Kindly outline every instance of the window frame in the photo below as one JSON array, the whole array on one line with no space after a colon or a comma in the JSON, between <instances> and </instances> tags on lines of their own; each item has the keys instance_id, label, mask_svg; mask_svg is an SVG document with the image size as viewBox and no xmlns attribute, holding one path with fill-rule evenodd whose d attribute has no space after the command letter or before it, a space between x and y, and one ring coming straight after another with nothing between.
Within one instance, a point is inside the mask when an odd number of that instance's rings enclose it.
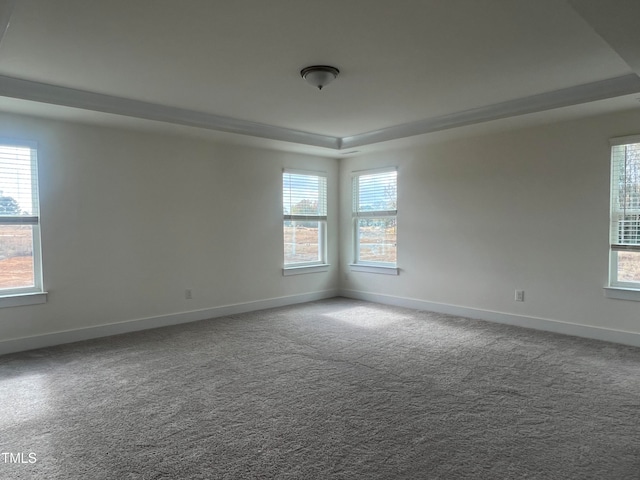
<instances>
[{"instance_id":1,"label":"window frame","mask_svg":"<svg viewBox=\"0 0 640 480\"><path fill-rule=\"evenodd\" d=\"M329 267L328 258L327 238L328 204L328 177L326 172L288 168L283 168L282 173L283 219L282 227L283 237L283 261L282 272L284 276L312 273L327 272ZM319 215L297 215L287 214L284 212L285 204L284 197L286 192L285 187L285 174L294 175L316 177L323 180L318 183L318 196L324 204ZM284 234L284 227L286 222L293 222L295 227L295 222L318 222L318 260L313 261L293 262L287 263L284 249L286 248Z\"/></svg>"},{"instance_id":2,"label":"window frame","mask_svg":"<svg viewBox=\"0 0 640 480\"><path fill-rule=\"evenodd\" d=\"M39 201L38 156L39 151L38 144L34 141L0 137L0 147L30 148L31 198L32 206L36 206L37 214L22 217L18 216L0 216L0 225L28 225L32 227L32 244L34 285L27 287L4 288L0 289L0 308L45 303L47 294L44 290L43 281L41 227L41 217Z\"/></svg>"},{"instance_id":3,"label":"window frame","mask_svg":"<svg viewBox=\"0 0 640 480\"><path fill-rule=\"evenodd\" d=\"M353 252L353 260L350 266L350 270L358 272L384 274L393 275L399 275L397 252L397 191L398 181L397 177L398 167L384 167L382 168L370 169L352 172L352 230ZM395 262L389 262L366 260L361 260L360 245L360 233L359 222L364 219L376 220L387 219L394 219L396 223L396 257ZM396 172L395 186L396 188L396 210L383 210L359 211L360 193L360 177L381 174L387 174L391 172Z\"/></svg>"},{"instance_id":4,"label":"window frame","mask_svg":"<svg viewBox=\"0 0 640 480\"><path fill-rule=\"evenodd\" d=\"M629 213L625 210L621 213L617 207L618 199L616 195L616 188L614 184L615 179L619 177L619 172L616 170L619 166L616 161L618 149L627 145L640 144L640 135L629 136L614 138L610 139L610 177L609 181L610 193L609 249L609 273L608 284L605 288L605 295L610 298L614 298L628 300L636 300L640 301L640 282L632 282L622 281L618 279L618 256L619 252L640 252L640 244L634 245L622 243L618 234L613 234L620 229L620 218L628 215L639 215L636 221L640 221L640 208L636 208Z\"/></svg>"}]
</instances>

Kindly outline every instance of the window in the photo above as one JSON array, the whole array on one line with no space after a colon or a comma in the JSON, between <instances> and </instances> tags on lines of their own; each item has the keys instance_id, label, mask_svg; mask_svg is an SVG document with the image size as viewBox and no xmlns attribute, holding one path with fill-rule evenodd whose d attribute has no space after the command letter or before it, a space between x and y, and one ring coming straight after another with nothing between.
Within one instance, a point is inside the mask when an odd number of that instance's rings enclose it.
<instances>
[{"instance_id":1,"label":"window","mask_svg":"<svg viewBox=\"0 0 640 480\"><path fill-rule=\"evenodd\" d=\"M640 289L640 136L612 139L611 168L611 199L610 222L610 286L635 289Z\"/></svg>"},{"instance_id":2,"label":"window","mask_svg":"<svg viewBox=\"0 0 640 480\"><path fill-rule=\"evenodd\" d=\"M42 282L40 248L39 211L37 168L37 150L33 144L0 141L0 297L42 292Z\"/></svg>"},{"instance_id":3,"label":"window","mask_svg":"<svg viewBox=\"0 0 640 480\"><path fill-rule=\"evenodd\" d=\"M284 269L292 269L298 267L308 267L326 264L326 232L327 210L327 181L326 176L315 173L285 170L283 174L283 218L284 240Z\"/></svg>"},{"instance_id":4,"label":"window","mask_svg":"<svg viewBox=\"0 0 640 480\"><path fill-rule=\"evenodd\" d=\"M397 229L396 225L397 205L397 173L395 169L382 171L358 173L353 178L353 218L355 251L354 256L355 264L395 268L397 261Z\"/></svg>"}]
</instances>

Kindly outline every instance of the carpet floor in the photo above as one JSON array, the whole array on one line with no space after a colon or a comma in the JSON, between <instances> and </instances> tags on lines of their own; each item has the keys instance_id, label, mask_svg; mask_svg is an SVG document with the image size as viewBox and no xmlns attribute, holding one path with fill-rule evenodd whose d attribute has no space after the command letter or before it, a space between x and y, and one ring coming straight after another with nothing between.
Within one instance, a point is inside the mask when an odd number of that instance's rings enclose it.
<instances>
[{"instance_id":1,"label":"carpet floor","mask_svg":"<svg viewBox=\"0 0 640 480\"><path fill-rule=\"evenodd\" d=\"M244 314L3 356L0 360L0 479L449 479L640 479L640 349L426 312L337 298L323 301Z\"/></svg>"}]
</instances>

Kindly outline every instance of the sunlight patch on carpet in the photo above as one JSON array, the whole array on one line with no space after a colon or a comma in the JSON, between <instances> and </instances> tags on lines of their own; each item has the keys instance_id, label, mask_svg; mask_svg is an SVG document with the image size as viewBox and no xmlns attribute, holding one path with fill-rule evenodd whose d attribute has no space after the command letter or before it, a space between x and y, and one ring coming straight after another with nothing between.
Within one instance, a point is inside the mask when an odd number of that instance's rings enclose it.
<instances>
[{"instance_id":1,"label":"sunlight patch on carpet","mask_svg":"<svg viewBox=\"0 0 640 480\"><path fill-rule=\"evenodd\" d=\"M30 421L38 418L44 415L49 408L50 394L46 379L46 375L38 374L22 375L11 378L0 379L0 396L3 400L3 404L2 415L0 415L0 427L20 422Z\"/></svg>"},{"instance_id":2,"label":"sunlight patch on carpet","mask_svg":"<svg viewBox=\"0 0 640 480\"><path fill-rule=\"evenodd\" d=\"M354 326L371 329L386 327L410 319L408 315L382 310L379 308L364 306L357 306L329 313L323 313L324 316L347 323Z\"/></svg>"}]
</instances>

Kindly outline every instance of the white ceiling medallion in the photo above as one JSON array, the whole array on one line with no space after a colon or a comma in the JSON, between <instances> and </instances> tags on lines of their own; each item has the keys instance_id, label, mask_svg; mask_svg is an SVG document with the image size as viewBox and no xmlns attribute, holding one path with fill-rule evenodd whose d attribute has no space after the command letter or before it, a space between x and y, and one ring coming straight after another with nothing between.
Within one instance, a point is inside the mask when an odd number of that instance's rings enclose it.
<instances>
[{"instance_id":1,"label":"white ceiling medallion","mask_svg":"<svg viewBox=\"0 0 640 480\"><path fill-rule=\"evenodd\" d=\"M323 65L316 65L303 68L300 73L301 77L311 85L321 90L325 86L332 82L339 75L340 71L335 67Z\"/></svg>"}]
</instances>

